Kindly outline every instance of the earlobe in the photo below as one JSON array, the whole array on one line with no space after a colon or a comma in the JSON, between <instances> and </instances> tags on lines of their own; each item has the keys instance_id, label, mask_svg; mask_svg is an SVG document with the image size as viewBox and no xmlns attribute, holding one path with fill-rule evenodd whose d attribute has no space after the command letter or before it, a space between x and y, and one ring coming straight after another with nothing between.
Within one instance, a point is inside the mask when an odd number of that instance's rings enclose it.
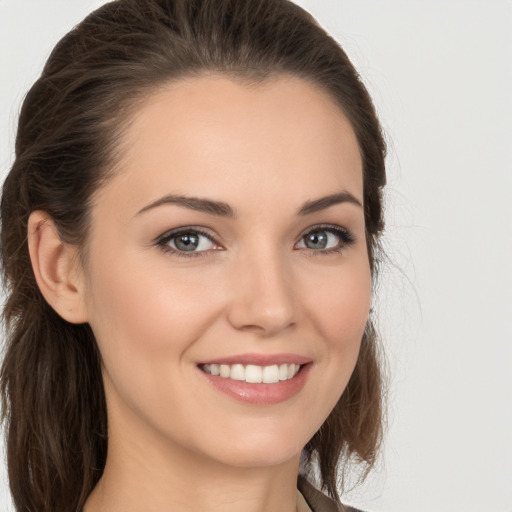
<instances>
[{"instance_id":1,"label":"earlobe","mask_svg":"<svg viewBox=\"0 0 512 512\"><path fill-rule=\"evenodd\" d=\"M83 292L83 278L77 268L77 247L65 243L61 240L53 220L48 214L42 211L35 211L30 214L28 225L28 244L30 257L35 278L41 292L48 303L62 318L72 323L83 323L88 321Z\"/></svg>"}]
</instances>

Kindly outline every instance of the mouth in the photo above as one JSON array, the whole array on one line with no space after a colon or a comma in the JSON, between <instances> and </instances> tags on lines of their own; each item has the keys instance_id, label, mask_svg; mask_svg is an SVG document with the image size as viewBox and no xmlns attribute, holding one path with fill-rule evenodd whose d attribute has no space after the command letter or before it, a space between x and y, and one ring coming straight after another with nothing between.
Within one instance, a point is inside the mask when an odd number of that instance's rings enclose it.
<instances>
[{"instance_id":1,"label":"mouth","mask_svg":"<svg viewBox=\"0 0 512 512\"><path fill-rule=\"evenodd\" d=\"M256 384L260 383L265 384L275 384L293 379L304 365L292 363L277 364L262 366L251 364L244 365L242 364L206 364L200 365L200 369L207 374L237 381L243 381L247 383Z\"/></svg>"},{"instance_id":2,"label":"mouth","mask_svg":"<svg viewBox=\"0 0 512 512\"><path fill-rule=\"evenodd\" d=\"M271 355L246 354L203 362L197 365L199 371L213 388L237 400L248 404L259 405L269 405L284 402L298 395L307 382L313 363L311 359L293 354L279 354Z\"/></svg>"}]
</instances>

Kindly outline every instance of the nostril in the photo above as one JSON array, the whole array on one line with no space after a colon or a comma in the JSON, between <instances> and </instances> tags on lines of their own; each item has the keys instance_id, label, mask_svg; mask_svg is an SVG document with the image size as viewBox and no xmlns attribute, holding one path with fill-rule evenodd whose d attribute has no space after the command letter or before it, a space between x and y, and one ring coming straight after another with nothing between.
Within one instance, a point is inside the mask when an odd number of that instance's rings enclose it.
<instances>
[{"instance_id":1,"label":"nostril","mask_svg":"<svg viewBox=\"0 0 512 512\"><path fill-rule=\"evenodd\" d=\"M254 325L245 325L241 327L241 331L242 330L249 332L259 332L264 331L264 328L262 326Z\"/></svg>"}]
</instances>

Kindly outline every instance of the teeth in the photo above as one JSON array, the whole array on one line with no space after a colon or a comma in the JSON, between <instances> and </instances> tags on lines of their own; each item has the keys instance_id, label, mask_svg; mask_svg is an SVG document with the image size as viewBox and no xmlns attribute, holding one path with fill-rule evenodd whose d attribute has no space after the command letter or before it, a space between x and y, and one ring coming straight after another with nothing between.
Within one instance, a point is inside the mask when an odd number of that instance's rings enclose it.
<instances>
[{"instance_id":1,"label":"teeth","mask_svg":"<svg viewBox=\"0 0 512 512\"><path fill-rule=\"evenodd\" d=\"M245 380L245 369L243 365L239 364L236 364L231 367L230 375L228 376L232 379L237 380L241 380L241 381Z\"/></svg>"},{"instance_id":2,"label":"teeth","mask_svg":"<svg viewBox=\"0 0 512 512\"><path fill-rule=\"evenodd\" d=\"M276 364L272 366L268 366L264 367L263 372L263 382L266 383L274 383L279 382L279 368Z\"/></svg>"},{"instance_id":3,"label":"teeth","mask_svg":"<svg viewBox=\"0 0 512 512\"><path fill-rule=\"evenodd\" d=\"M263 382L263 368L259 366L251 365L247 365L245 369L245 381L249 383L259 383Z\"/></svg>"},{"instance_id":4,"label":"teeth","mask_svg":"<svg viewBox=\"0 0 512 512\"><path fill-rule=\"evenodd\" d=\"M300 369L300 365L291 363L287 364L264 366L235 364L231 365L223 364L206 364L201 366L202 370L215 376L219 376L249 383L263 383L270 384L288 380L294 377Z\"/></svg>"},{"instance_id":5,"label":"teeth","mask_svg":"<svg viewBox=\"0 0 512 512\"><path fill-rule=\"evenodd\" d=\"M284 364L283 364L279 366L279 380L287 380L288 378L288 366L290 365Z\"/></svg>"}]
</instances>

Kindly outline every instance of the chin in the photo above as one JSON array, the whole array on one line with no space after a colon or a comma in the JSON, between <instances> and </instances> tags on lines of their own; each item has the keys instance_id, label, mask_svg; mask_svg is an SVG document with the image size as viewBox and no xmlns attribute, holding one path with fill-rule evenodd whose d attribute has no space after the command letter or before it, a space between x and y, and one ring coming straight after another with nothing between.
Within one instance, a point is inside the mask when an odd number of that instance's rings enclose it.
<instances>
[{"instance_id":1,"label":"chin","mask_svg":"<svg viewBox=\"0 0 512 512\"><path fill-rule=\"evenodd\" d=\"M220 462L228 466L240 468L260 468L278 466L294 462L298 464L303 446L297 447L282 446L282 442L278 449L274 447L257 446L247 447L234 447L235 449L223 453L221 457L219 453L215 458Z\"/></svg>"},{"instance_id":2,"label":"chin","mask_svg":"<svg viewBox=\"0 0 512 512\"><path fill-rule=\"evenodd\" d=\"M309 433L301 432L295 427L291 433L289 429L277 428L265 429L260 425L258 429L255 425L251 431L247 432L226 433L222 441L205 448L203 453L209 453L210 457L228 466L243 468L252 468L278 466L294 461L298 464L302 450L310 437Z\"/></svg>"}]
</instances>

